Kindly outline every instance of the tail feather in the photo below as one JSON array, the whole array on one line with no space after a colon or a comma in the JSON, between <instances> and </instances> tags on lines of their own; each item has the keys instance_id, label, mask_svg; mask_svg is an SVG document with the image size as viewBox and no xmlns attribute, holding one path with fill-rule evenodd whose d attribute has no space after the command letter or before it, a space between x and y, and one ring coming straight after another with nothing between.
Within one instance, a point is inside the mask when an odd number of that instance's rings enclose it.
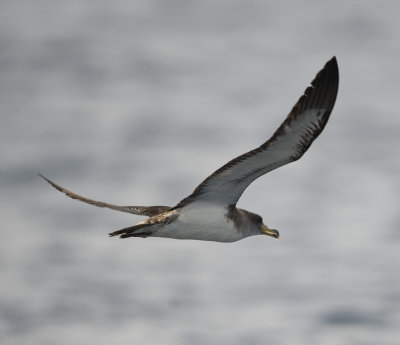
<instances>
[{"instance_id":1,"label":"tail feather","mask_svg":"<svg viewBox=\"0 0 400 345\"><path fill-rule=\"evenodd\" d=\"M149 231L147 232L132 233L120 235L121 240L122 239L132 237L139 237L144 238L148 237L152 235L152 232Z\"/></svg>"},{"instance_id":2,"label":"tail feather","mask_svg":"<svg viewBox=\"0 0 400 345\"><path fill-rule=\"evenodd\" d=\"M116 231L109 233L109 236L112 237L116 236L120 236L120 238L137 237L146 237L151 236L152 232L151 230L147 229L146 228L153 225L154 224L149 224L143 223L145 224L139 224Z\"/></svg>"}]
</instances>

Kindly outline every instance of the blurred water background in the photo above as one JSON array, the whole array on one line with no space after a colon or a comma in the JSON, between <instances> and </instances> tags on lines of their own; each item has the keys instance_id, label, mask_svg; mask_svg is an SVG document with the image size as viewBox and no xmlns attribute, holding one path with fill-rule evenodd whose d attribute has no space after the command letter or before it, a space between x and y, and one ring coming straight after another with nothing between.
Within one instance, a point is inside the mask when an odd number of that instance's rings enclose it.
<instances>
[{"instance_id":1,"label":"blurred water background","mask_svg":"<svg viewBox=\"0 0 400 345\"><path fill-rule=\"evenodd\" d=\"M0 254L0 344L215 344L400 345L400 184L399 180L400 116L399 112L400 8L399 1L218 1L134 0L97 1L3 0L0 4L0 207L1 211ZM95 208L67 198L37 177L40 172L67 188L92 198L120 204L174 204L190 193L201 180L230 159L255 147L270 137L318 71L334 54L338 58L341 79L337 103L326 129L301 160L268 174L251 185L238 204L263 216L266 224L281 231L281 240L258 236L231 244L155 239L110 240L106 233L136 223L141 217Z\"/></svg>"}]
</instances>

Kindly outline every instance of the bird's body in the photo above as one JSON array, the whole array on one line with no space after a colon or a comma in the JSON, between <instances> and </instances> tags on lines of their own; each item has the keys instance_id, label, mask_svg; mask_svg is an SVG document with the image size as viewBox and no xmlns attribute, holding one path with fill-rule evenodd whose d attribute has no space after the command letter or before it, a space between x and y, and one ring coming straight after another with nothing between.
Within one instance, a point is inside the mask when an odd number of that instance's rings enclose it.
<instances>
[{"instance_id":1,"label":"bird's body","mask_svg":"<svg viewBox=\"0 0 400 345\"><path fill-rule=\"evenodd\" d=\"M214 241L221 242L232 242L243 238L241 232L234 228L233 222L226 217L228 210L220 206L215 207L211 204L207 203L199 203L198 205L194 204L192 208L189 205L178 210L174 210L169 212L165 215L167 220L171 218L175 220L171 222L167 221L163 226L159 226L155 230L152 236L179 239L193 239Z\"/></svg>"},{"instance_id":2,"label":"bird's body","mask_svg":"<svg viewBox=\"0 0 400 345\"><path fill-rule=\"evenodd\" d=\"M118 206L86 198L69 191L42 176L48 182L54 187L72 198L100 207L104 207L124 212L148 216L149 218L132 226L114 232L109 235L123 238L132 237L161 237L179 239L190 239L223 242L233 242L249 236L261 234L279 238L279 231L269 228L263 224L261 216L236 207L236 203L249 184L262 175L281 166L299 159L307 150L311 144L322 131L328 120L336 99L339 77L336 59L332 58L317 75L311 84L306 90L282 124L268 141L257 148L233 159L204 180L191 194L173 207L165 206Z\"/></svg>"},{"instance_id":3,"label":"bird's body","mask_svg":"<svg viewBox=\"0 0 400 345\"><path fill-rule=\"evenodd\" d=\"M238 227L235 222L241 216L241 226L248 219L243 215L251 213L237 208L226 208L207 202L195 202L181 208L167 212L161 215L156 216L147 220L148 223L154 221L158 224L152 226L152 237L162 237L178 239L192 239L221 242L233 242L258 233L259 229L255 229L255 233L251 231L252 227ZM146 227L142 228L145 232ZM127 230L118 230L122 232ZM142 224L146 224L145 220Z\"/></svg>"}]
</instances>

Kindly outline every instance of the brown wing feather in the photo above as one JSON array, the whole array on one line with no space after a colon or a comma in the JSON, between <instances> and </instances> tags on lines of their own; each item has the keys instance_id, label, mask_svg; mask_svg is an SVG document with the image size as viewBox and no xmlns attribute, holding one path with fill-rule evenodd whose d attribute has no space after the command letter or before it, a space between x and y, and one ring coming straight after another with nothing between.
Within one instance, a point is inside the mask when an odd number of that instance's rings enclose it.
<instances>
[{"instance_id":1,"label":"brown wing feather","mask_svg":"<svg viewBox=\"0 0 400 345\"><path fill-rule=\"evenodd\" d=\"M65 194L71 198L99 207L103 208L107 208L119 211L133 214L149 216L153 216L170 210L170 207L166 206L120 206L107 203L90 199L79 195L72 192L62 187L43 176L44 175L38 174L45 180L56 189Z\"/></svg>"},{"instance_id":2,"label":"brown wing feather","mask_svg":"<svg viewBox=\"0 0 400 345\"><path fill-rule=\"evenodd\" d=\"M191 195L181 201L175 208L183 207L191 202L202 200L221 204L226 206L235 205L243 192L251 182L264 174L281 166L299 159L323 130L328 120L336 100L339 80L338 65L334 56L317 75L293 108L285 120L269 140L257 148L233 159L204 180L194 191Z\"/></svg>"}]
</instances>

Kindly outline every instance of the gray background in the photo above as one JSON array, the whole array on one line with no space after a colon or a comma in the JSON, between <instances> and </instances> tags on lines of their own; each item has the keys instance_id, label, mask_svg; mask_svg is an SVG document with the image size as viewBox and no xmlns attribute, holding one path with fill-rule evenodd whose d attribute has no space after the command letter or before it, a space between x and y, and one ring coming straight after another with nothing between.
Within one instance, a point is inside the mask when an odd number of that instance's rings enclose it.
<instances>
[{"instance_id":1,"label":"gray background","mask_svg":"<svg viewBox=\"0 0 400 345\"><path fill-rule=\"evenodd\" d=\"M387 345L400 343L400 270L399 96L400 26L398 1L145 1L9 0L0 2L0 207L1 211L0 254L0 344L250 344ZM66 198L37 177L39 172L74 191L90 197L119 204L175 204L209 174L230 159L261 144L273 133L319 69L334 54L338 58L341 76L338 100L327 128L302 160L273 172L253 183L238 204L262 215L267 225L281 230L281 240L258 236L231 244L156 239L110 240L106 233L134 224L142 218L92 207Z\"/></svg>"}]
</instances>

